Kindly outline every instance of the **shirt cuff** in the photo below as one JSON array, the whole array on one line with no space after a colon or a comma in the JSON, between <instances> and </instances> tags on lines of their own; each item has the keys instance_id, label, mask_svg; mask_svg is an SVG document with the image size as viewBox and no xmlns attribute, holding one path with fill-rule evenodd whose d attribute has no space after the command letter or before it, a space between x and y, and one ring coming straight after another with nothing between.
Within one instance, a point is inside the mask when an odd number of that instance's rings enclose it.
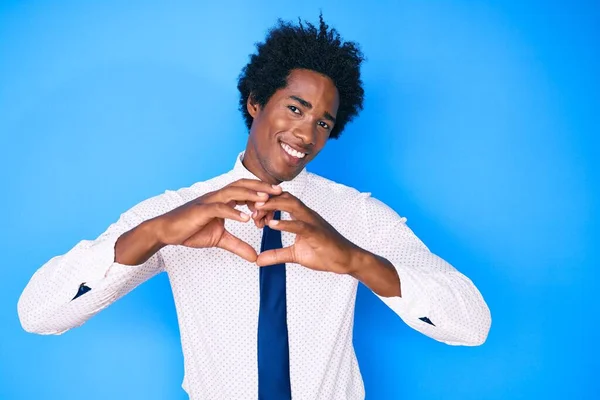
<instances>
[{"instance_id":1,"label":"shirt cuff","mask_svg":"<svg viewBox=\"0 0 600 400\"><path fill-rule=\"evenodd\" d=\"M431 310L430 301L428 296L415 273L405 268L400 264L396 264L392 262L399 276L401 291L401 297L382 297L382 300L391 308L396 311L401 315L407 316L411 319L419 319L424 317L428 317Z\"/></svg>"},{"instance_id":2,"label":"shirt cuff","mask_svg":"<svg viewBox=\"0 0 600 400\"><path fill-rule=\"evenodd\" d=\"M71 283L75 289L75 293L78 287L83 283L92 289L98 288L103 281L116 279L118 280L124 276L134 273L139 269L143 267L145 263L137 265L126 265L115 262L115 245L120 235L114 235L96 243L89 248L85 250L85 262L81 270L74 274L71 279ZM72 261L78 263L77 259Z\"/></svg>"}]
</instances>

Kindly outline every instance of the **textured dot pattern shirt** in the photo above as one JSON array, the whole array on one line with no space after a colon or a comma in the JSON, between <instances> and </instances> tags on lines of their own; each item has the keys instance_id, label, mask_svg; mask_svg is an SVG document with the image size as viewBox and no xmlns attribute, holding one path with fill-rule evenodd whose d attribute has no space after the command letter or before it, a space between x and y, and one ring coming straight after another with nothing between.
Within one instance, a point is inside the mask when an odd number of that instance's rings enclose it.
<instances>
[{"instance_id":1,"label":"textured dot pattern shirt","mask_svg":"<svg viewBox=\"0 0 600 400\"><path fill-rule=\"evenodd\" d=\"M24 330L40 334L59 334L83 324L91 317L153 276L166 271L173 292L183 348L185 373L182 386L192 399L258 399L257 336L259 304L259 267L233 254L218 248L196 249L179 246L164 247L141 265L132 266L116 263L114 246L119 236L147 220L163 214L208 192L213 191L242 178L258 179L242 165L243 151L238 157L232 170L215 178L174 191L170 190L141 202L125 212L95 240L82 240L65 254L52 258L34 273L18 302L19 317ZM491 322L490 312L480 293L471 281L448 263L428 250L396 212L370 195L305 171L292 180L281 183L281 187L318 213L346 238L362 248L387 259L395 266L400 280L402 297L378 297L412 328L436 340L452 345L479 345L485 341ZM291 387L293 400L365 399L364 387L352 342L355 301L358 281L349 275L311 270L298 264L288 263L286 267L287 315ZM262 230L250 223L225 220L225 228L260 251ZM293 245L294 234L282 232L283 247ZM73 299L83 282L91 290ZM290 219L289 213L281 212L281 220ZM246 205L236 207L241 211L250 212Z\"/></svg>"}]
</instances>

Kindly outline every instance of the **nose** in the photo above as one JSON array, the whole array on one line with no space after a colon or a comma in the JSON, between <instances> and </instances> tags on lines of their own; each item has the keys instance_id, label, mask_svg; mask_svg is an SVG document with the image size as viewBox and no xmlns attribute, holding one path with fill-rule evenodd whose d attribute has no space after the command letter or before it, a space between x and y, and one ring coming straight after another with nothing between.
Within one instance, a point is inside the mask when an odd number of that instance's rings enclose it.
<instances>
[{"instance_id":1,"label":"nose","mask_svg":"<svg viewBox=\"0 0 600 400\"><path fill-rule=\"evenodd\" d=\"M317 134L316 126L310 120L302 123L296 126L293 132L294 135L302 141L304 145L309 149L316 144L316 140Z\"/></svg>"}]
</instances>

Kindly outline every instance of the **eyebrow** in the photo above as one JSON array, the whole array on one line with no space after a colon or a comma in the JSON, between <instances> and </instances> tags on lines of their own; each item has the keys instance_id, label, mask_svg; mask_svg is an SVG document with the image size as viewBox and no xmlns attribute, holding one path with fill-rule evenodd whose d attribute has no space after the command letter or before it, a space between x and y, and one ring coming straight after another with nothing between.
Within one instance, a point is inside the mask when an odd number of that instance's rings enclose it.
<instances>
[{"instance_id":1,"label":"eyebrow","mask_svg":"<svg viewBox=\"0 0 600 400\"><path fill-rule=\"evenodd\" d=\"M308 109L312 109L313 105L309 102L297 96L293 95L288 98L295 100L296 101ZM336 118L332 116L329 112L325 111L324 116L324 118L334 123L336 122Z\"/></svg>"}]
</instances>

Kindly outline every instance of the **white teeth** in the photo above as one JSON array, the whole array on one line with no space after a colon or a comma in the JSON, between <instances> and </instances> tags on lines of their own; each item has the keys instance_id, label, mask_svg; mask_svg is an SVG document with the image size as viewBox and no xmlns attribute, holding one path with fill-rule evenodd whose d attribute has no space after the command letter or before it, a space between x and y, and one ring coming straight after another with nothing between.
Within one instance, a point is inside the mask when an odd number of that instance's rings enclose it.
<instances>
[{"instance_id":1,"label":"white teeth","mask_svg":"<svg viewBox=\"0 0 600 400\"><path fill-rule=\"evenodd\" d=\"M281 143L281 147L290 155L297 158L304 158L306 154L301 152L299 152L292 148L288 145L282 142L279 143Z\"/></svg>"}]
</instances>

